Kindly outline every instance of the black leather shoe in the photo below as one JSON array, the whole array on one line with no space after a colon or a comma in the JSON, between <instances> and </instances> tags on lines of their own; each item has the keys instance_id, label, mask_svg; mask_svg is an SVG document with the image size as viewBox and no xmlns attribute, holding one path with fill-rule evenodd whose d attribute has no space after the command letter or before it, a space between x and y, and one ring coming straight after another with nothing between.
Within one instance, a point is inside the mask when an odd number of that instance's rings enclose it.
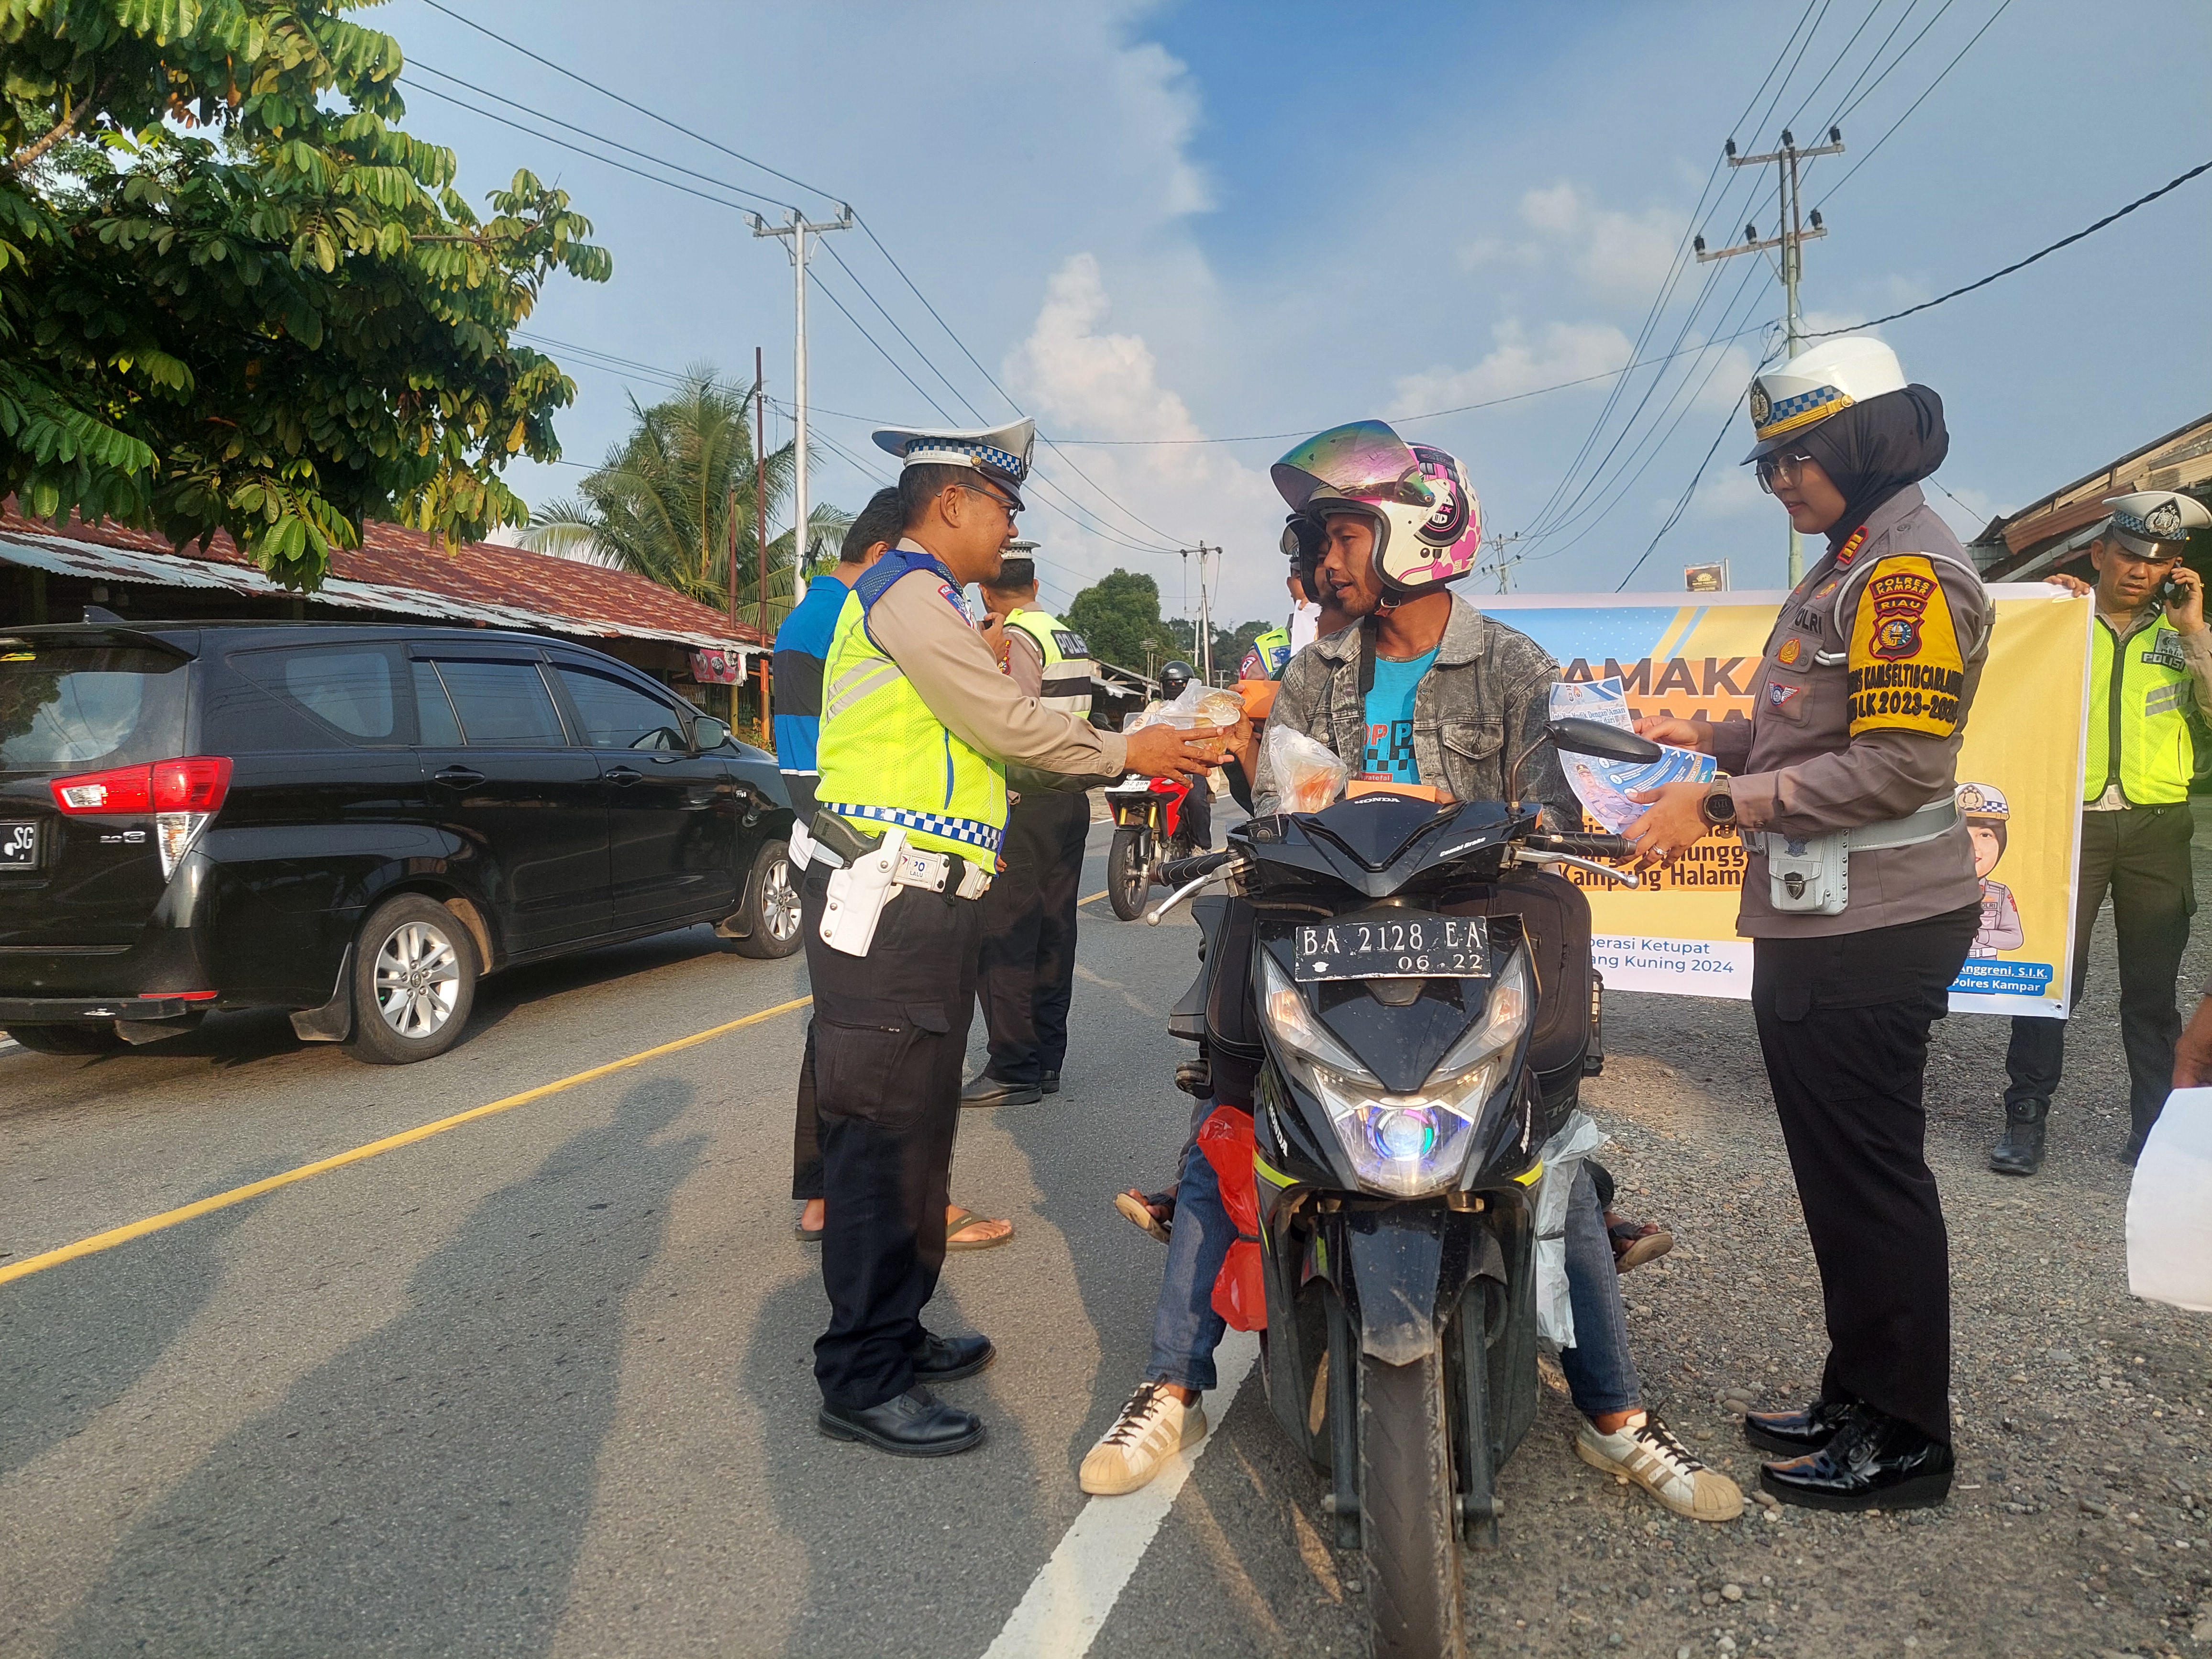
<instances>
[{"instance_id":1,"label":"black leather shoe","mask_svg":"<svg viewBox=\"0 0 2212 1659\"><path fill-rule=\"evenodd\" d=\"M974 1414L941 1402L919 1383L903 1394L873 1407L856 1411L837 1408L824 1401L817 1415L819 1431L834 1439L862 1443L892 1455L922 1457L953 1455L971 1449L984 1438L983 1423Z\"/></svg>"},{"instance_id":2,"label":"black leather shoe","mask_svg":"<svg viewBox=\"0 0 2212 1659\"><path fill-rule=\"evenodd\" d=\"M1036 1103L1042 1098L1042 1091L1037 1085L1010 1083L994 1077L987 1071L964 1085L961 1091L960 1103L963 1107L992 1107Z\"/></svg>"},{"instance_id":3,"label":"black leather shoe","mask_svg":"<svg viewBox=\"0 0 2212 1659\"><path fill-rule=\"evenodd\" d=\"M1784 1504L1829 1510L1895 1510L1937 1506L1948 1498L1954 1462L1952 1447L1933 1440L1912 1426L1862 1404L1850 1407L1843 1426L1824 1449L1790 1461L1764 1464L1759 1480L1765 1491Z\"/></svg>"},{"instance_id":4,"label":"black leather shoe","mask_svg":"<svg viewBox=\"0 0 2212 1659\"><path fill-rule=\"evenodd\" d=\"M1039 1085L1042 1094L1048 1096L1058 1094L1060 1089L1060 1074L1057 1072L1048 1072L1042 1073Z\"/></svg>"},{"instance_id":5,"label":"black leather shoe","mask_svg":"<svg viewBox=\"0 0 2212 1659\"><path fill-rule=\"evenodd\" d=\"M1795 1457L1824 1448L1841 1428L1850 1408L1848 1403L1818 1401L1801 1410L1781 1412L1747 1412L1743 1425L1744 1437L1752 1446Z\"/></svg>"},{"instance_id":6,"label":"black leather shoe","mask_svg":"<svg viewBox=\"0 0 2212 1659\"><path fill-rule=\"evenodd\" d=\"M2136 1166L2147 1143L2148 1128L2132 1131L2118 1155L2120 1161L2130 1167Z\"/></svg>"},{"instance_id":7,"label":"black leather shoe","mask_svg":"<svg viewBox=\"0 0 2212 1659\"><path fill-rule=\"evenodd\" d=\"M1995 1172L2020 1176L2035 1175L2045 1158L2046 1123L2050 1103L2046 1101L2027 1101L2007 1105L2007 1126L1990 1157L1990 1168Z\"/></svg>"},{"instance_id":8,"label":"black leather shoe","mask_svg":"<svg viewBox=\"0 0 2212 1659\"><path fill-rule=\"evenodd\" d=\"M987 1368L995 1358L995 1347L989 1339L979 1334L949 1338L925 1333L922 1344L910 1353L915 1380L924 1384L950 1382L974 1376Z\"/></svg>"}]
</instances>

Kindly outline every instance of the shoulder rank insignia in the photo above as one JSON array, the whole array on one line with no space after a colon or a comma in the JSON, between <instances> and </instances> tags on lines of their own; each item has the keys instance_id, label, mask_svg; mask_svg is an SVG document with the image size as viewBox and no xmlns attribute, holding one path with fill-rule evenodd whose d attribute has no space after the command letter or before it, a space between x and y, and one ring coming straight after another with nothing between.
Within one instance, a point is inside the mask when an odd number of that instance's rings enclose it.
<instances>
[{"instance_id":1,"label":"shoulder rank insignia","mask_svg":"<svg viewBox=\"0 0 2212 1659\"><path fill-rule=\"evenodd\" d=\"M1835 556L1835 564L1838 568L1848 568L1856 557L1866 538L1865 526L1860 526Z\"/></svg>"},{"instance_id":2,"label":"shoulder rank insignia","mask_svg":"<svg viewBox=\"0 0 2212 1659\"><path fill-rule=\"evenodd\" d=\"M1849 634L1848 684L1852 737L1869 730L1897 729L1948 738L1960 725L1964 665L1948 601L1931 561L1919 554L1884 556L1861 585Z\"/></svg>"}]
</instances>

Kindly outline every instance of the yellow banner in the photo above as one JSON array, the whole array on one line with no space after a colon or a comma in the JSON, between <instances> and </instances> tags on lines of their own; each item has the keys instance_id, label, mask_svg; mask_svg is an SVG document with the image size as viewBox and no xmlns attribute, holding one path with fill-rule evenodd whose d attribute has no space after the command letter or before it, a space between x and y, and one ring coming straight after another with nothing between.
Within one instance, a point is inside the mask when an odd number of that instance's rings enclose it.
<instances>
[{"instance_id":1,"label":"yellow banner","mask_svg":"<svg viewBox=\"0 0 2212 1659\"><path fill-rule=\"evenodd\" d=\"M1997 617L1983 677L1967 720L1957 770L1983 884L1984 926L1950 998L1953 1011L2064 1016L2068 1005L2091 602L2039 583L1993 586ZM1484 596L1482 607L1533 637L1559 660L1567 680L1621 678L1632 712L1717 720L1751 718L1750 684L1785 593L1741 592L1685 605L1669 597ZM1575 874L1590 896L1596 964L1609 988L1747 999L1751 945L1735 931L1746 857L1741 841L1728 833L1704 837L1676 865L1634 890Z\"/></svg>"}]
</instances>

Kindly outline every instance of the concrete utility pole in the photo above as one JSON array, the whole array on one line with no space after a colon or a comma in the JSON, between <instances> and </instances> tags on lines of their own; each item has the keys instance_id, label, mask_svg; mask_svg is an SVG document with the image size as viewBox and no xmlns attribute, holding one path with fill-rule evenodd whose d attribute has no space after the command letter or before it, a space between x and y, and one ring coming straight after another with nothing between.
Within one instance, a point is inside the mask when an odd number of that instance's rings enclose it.
<instances>
[{"instance_id":1,"label":"concrete utility pole","mask_svg":"<svg viewBox=\"0 0 2212 1659\"><path fill-rule=\"evenodd\" d=\"M1826 145L1800 149L1788 128L1781 135L1781 148L1774 152L1747 156L1736 155L1733 138L1726 143L1726 155L1731 167L1774 163L1778 171L1778 234L1763 240L1757 235L1755 223L1746 223L1744 242L1710 252L1701 234L1695 239L1694 247L1698 263L1709 263L1740 254L1779 249L1785 300L1786 356L1796 356L1803 337L1799 296L1802 267L1802 243L1827 234L1817 209L1809 216L1809 229L1802 219L1799 180L1799 161L1845 151L1838 127L1830 127ZM1803 566L1802 539L1794 527L1789 532L1789 576L1793 588L1802 577Z\"/></svg>"},{"instance_id":2,"label":"concrete utility pole","mask_svg":"<svg viewBox=\"0 0 2212 1659\"><path fill-rule=\"evenodd\" d=\"M794 459L794 559L803 564L807 551L809 507L807 465L808 403L806 306L807 236L851 228L854 216L849 205L841 203L839 217L832 222L807 222L795 208L786 224L770 227L757 215L747 214L755 237L791 238L787 252L793 264L795 288Z\"/></svg>"},{"instance_id":3,"label":"concrete utility pole","mask_svg":"<svg viewBox=\"0 0 2212 1659\"><path fill-rule=\"evenodd\" d=\"M1212 684L1212 657L1209 589L1206 560L1209 553L1218 556L1223 550L1201 544L1192 549L1182 550L1186 575L1185 588L1187 606L1188 560L1192 550L1198 554L1200 594L1199 614L1196 621L1194 656L1200 683L1210 687Z\"/></svg>"}]
</instances>

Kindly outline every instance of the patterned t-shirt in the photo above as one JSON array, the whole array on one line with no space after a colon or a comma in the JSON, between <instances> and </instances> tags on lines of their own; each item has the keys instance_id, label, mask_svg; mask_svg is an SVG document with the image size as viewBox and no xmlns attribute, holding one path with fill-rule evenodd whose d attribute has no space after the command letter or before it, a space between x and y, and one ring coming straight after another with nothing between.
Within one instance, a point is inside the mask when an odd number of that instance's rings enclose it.
<instances>
[{"instance_id":1,"label":"patterned t-shirt","mask_svg":"<svg viewBox=\"0 0 2212 1659\"><path fill-rule=\"evenodd\" d=\"M1413 744L1413 719L1417 686L1436 660L1437 648L1418 658L1401 661L1376 657L1373 685L1365 700L1366 741L1359 776L1368 780L1415 784L1421 782Z\"/></svg>"}]
</instances>

